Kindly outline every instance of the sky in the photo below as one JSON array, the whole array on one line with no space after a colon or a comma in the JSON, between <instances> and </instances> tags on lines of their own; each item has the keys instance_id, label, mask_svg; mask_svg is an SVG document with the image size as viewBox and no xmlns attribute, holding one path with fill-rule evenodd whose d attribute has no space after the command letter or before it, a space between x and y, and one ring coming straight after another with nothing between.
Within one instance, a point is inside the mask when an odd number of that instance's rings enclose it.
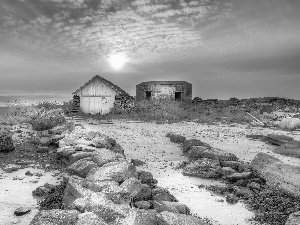
<instances>
[{"instance_id":1,"label":"sky","mask_svg":"<svg viewBox=\"0 0 300 225\"><path fill-rule=\"evenodd\" d=\"M113 82L131 95L135 95L135 87L139 82L165 80L187 81L193 84L193 97L228 99L232 97L244 98L273 96L300 99L300 0L294 0L0 0L0 102L2 96L70 96L80 86L97 74Z\"/></svg>"}]
</instances>

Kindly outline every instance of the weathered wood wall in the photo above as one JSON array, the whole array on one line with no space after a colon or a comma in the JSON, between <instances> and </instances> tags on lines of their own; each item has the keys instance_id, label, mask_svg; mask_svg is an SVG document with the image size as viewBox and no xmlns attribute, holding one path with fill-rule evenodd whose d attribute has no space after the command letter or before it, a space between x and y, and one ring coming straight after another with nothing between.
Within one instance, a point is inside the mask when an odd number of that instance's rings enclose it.
<instances>
[{"instance_id":1,"label":"weathered wood wall","mask_svg":"<svg viewBox=\"0 0 300 225\"><path fill-rule=\"evenodd\" d=\"M117 93L117 92L107 85L102 81L99 79L95 79L79 91L74 94L78 95L80 98L80 108L86 113L96 114L100 113L102 115L109 113L110 109L114 106L115 97Z\"/></svg>"}]
</instances>

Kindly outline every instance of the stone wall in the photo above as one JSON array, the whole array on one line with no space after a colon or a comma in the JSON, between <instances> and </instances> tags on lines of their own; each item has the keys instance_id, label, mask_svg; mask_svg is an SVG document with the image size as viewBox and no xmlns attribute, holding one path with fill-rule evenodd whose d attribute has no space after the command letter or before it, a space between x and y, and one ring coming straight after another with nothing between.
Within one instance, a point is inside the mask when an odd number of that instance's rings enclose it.
<instances>
[{"instance_id":1,"label":"stone wall","mask_svg":"<svg viewBox=\"0 0 300 225\"><path fill-rule=\"evenodd\" d=\"M151 99L175 99L175 93L181 93L181 99L184 100L192 99L192 84L184 81L153 81L151 82L145 82L141 83L136 86L136 96L137 100L142 100L147 98L146 92L151 92Z\"/></svg>"}]
</instances>

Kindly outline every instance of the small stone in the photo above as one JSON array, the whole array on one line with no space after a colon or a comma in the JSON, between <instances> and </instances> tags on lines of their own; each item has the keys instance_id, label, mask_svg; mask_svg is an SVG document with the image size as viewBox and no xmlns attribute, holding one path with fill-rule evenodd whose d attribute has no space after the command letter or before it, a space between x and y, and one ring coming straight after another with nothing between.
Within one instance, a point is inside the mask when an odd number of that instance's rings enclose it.
<instances>
[{"instance_id":1,"label":"small stone","mask_svg":"<svg viewBox=\"0 0 300 225\"><path fill-rule=\"evenodd\" d=\"M2 169L7 173L11 173L16 171L19 170L19 167L13 166L14 167L9 167Z\"/></svg>"},{"instance_id":2,"label":"small stone","mask_svg":"<svg viewBox=\"0 0 300 225\"><path fill-rule=\"evenodd\" d=\"M25 215L26 214L30 212L32 210L28 207L19 207L21 208L17 208L14 212L14 215L19 216Z\"/></svg>"},{"instance_id":3,"label":"small stone","mask_svg":"<svg viewBox=\"0 0 300 225\"><path fill-rule=\"evenodd\" d=\"M137 159L131 159L131 163L135 166L141 166L145 164L145 162L141 160Z\"/></svg>"},{"instance_id":4,"label":"small stone","mask_svg":"<svg viewBox=\"0 0 300 225\"><path fill-rule=\"evenodd\" d=\"M226 196L226 200L229 204L230 203L234 204L238 202L238 198L233 194L229 194Z\"/></svg>"},{"instance_id":5,"label":"small stone","mask_svg":"<svg viewBox=\"0 0 300 225\"><path fill-rule=\"evenodd\" d=\"M217 199L214 201L220 202L224 202L224 200L222 199Z\"/></svg>"},{"instance_id":6,"label":"small stone","mask_svg":"<svg viewBox=\"0 0 300 225\"><path fill-rule=\"evenodd\" d=\"M27 176L33 176L33 174L29 171L28 171L24 174Z\"/></svg>"},{"instance_id":7,"label":"small stone","mask_svg":"<svg viewBox=\"0 0 300 225\"><path fill-rule=\"evenodd\" d=\"M257 182L252 182L248 184L247 183L247 187L250 187L248 188L259 190L260 188L260 184L256 183Z\"/></svg>"}]
</instances>

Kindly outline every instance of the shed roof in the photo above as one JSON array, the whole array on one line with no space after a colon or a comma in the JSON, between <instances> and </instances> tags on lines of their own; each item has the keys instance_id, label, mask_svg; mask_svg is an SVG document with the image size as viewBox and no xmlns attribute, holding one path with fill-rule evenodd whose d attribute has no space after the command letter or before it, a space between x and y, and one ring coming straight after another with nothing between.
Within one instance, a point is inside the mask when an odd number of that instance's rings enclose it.
<instances>
[{"instance_id":1,"label":"shed roof","mask_svg":"<svg viewBox=\"0 0 300 225\"><path fill-rule=\"evenodd\" d=\"M118 94L127 95L129 96L129 94L119 87L106 79L98 75L95 75L93 78L88 81L82 86L74 92L71 94L74 94L81 90L82 89L90 83L96 79L99 79L104 83L117 92Z\"/></svg>"},{"instance_id":2,"label":"shed roof","mask_svg":"<svg viewBox=\"0 0 300 225\"><path fill-rule=\"evenodd\" d=\"M180 84L191 84L191 83L184 81L145 81L147 82L143 82L137 85L147 85L154 84L165 85Z\"/></svg>"}]
</instances>

